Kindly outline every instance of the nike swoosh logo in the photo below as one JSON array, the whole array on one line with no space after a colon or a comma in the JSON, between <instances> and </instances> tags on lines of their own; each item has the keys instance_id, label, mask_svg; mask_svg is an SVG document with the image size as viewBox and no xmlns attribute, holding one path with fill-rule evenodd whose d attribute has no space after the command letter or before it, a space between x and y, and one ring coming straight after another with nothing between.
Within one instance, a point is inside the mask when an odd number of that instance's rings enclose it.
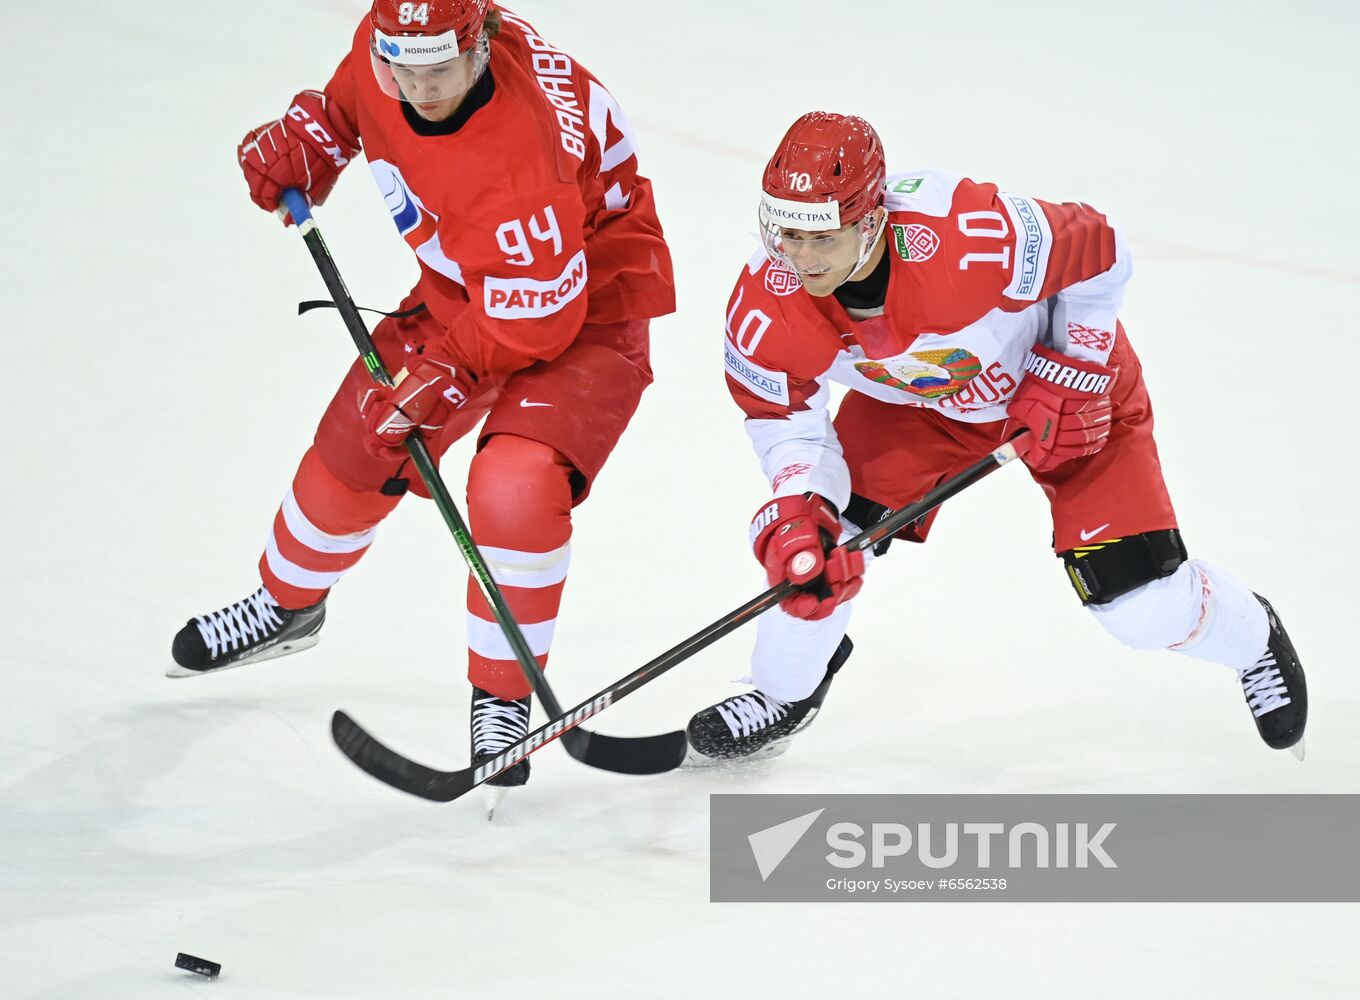
<instances>
[{"instance_id":1,"label":"nike swoosh logo","mask_svg":"<svg viewBox=\"0 0 1360 1000\"><path fill-rule=\"evenodd\" d=\"M1108 522L1091 531L1081 530L1079 533L1082 541L1088 541L1095 537L1110 526Z\"/></svg>"},{"instance_id":2,"label":"nike swoosh logo","mask_svg":"<svg viewBox=\"0 0 1360 1000\"><path fill-rule=\"evenodd\" d=\"M553 404L538 402L532 402L526 399L521 399L519 404L521 408L536 407L551 407Z\"/></svg>"}]
</instances>

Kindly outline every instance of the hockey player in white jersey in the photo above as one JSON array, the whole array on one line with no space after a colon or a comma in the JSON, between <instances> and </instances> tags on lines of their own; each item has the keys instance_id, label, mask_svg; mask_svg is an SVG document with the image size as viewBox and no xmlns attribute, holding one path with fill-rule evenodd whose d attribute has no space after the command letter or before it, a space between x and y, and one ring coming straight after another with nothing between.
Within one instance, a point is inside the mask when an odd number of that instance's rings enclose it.
<instances>
[{"instance_id":1,"label":"hockey player in white jersey","mask_svg":"<svg viewBox=\"0 0 1360 1000\"><path fill-rule=\"evenodd\" d=\"M1131 269L1127 240L1099 212L1084 204L1043 202L944 172L921 170L887 176L880 138L863 119L815 111L795 121L766 167L759 213L764 247L742 268L726 316L726 377L773 492L751 524L752 545L772 585L789 578L800 590L759 619L752 669L756 689L727 699L693 716L687 733L698 756L718 760L775 752L814 717L851 648L845 630L867 560L835 543L927 493L1022 430L1031 431L1025 464L1051 504L1055 549L1080 600L1113 637L1136 649L1167 649L1234 669L1262 739L1272 748L1302 750L1307 705L1304 672L1272 606L1218 566L1188 557L1161 472L1141 366L1117 317ZM833 418L829 404L832 381L851 389ZM897 537L925 542L933 514Z\"/></svg>"}]
</instances>

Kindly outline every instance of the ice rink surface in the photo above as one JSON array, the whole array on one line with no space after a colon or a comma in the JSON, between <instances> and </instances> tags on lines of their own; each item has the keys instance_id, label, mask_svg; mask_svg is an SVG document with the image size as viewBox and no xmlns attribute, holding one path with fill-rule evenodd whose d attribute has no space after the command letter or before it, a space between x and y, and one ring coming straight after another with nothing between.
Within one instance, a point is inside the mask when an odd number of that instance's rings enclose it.
<instances>
[{"instance_id":1,"label":"ice rink surface","mask_svg":"<svg viewBox=\"0 0 1360 1000\"><path fill-rule=\"evenodd\" d=\"M721 377L722 311L736 272L751 251L760 168L789 121L814 107L862 114L878 125L893 169L950 168L1041 198L1090 201L1130 231L1136 271L1123 316L1154 394L1164 466L1191 553L1227 567L1276 603L1305 661L1312 699L1307 763L1263 748L1226 668L1118 648L1079 606L1050 550L1046 503L1021 469L1007 469L949 505L925 548L899 546L872 571L851 630L858 646L818 721L782 759L732 775L686 772L639 780L590 771L553 748L535 756L533 781L489 825L475 799L440 807L404 797L362 776L330 745L326 720L340 706L402 750L445 767L466 761L462 567L433 506L410 501L388 521L366 562L335 593L322 643L310 653L196 681L165 680L170 637L186 618L237 599L258 585L254 565L277 503L353 348L333 313L294 317L295 302L323 292L300 241L250 205L233 154L246 129L282 112L297 89L323 86L366 5L362 0L138 5L73 2L14 8L0 158L7 369L0 716L0 995L10 1000L226 1000L756 996L1341 998L1360 995L1355 906L1099 905L740 906L707 902L707 796L713 792L1360 792L1360 690L1354 655L1357 553L1355 446L1360 148L1355 127L1360 10L1353 2L1084 4L1079 2L671 4L527 0L515 8L602 78L633 121L675 255L681 307L653 326L656 383L576 523L574 560L550 675L564 703L583 698L760 590L744 528L766 490ZM363 166L355 166L317 217L359 302L391 309L416 273ZM737 634L596 720L599 730L623 734L673 730L745 672L751 631ZM211 985L172 969L177 950L224 963ZM461 447L444 464L457 495L469 452Z\"/></svg>"}]
</instances>

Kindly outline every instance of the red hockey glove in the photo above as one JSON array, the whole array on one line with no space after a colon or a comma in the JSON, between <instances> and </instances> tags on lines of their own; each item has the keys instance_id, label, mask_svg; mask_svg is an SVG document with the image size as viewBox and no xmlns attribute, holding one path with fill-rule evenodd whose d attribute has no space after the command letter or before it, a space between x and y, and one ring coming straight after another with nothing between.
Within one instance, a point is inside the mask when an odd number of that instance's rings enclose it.
<instances>
[{"instance_id":1,"label":"red hockey glove","mask_svg":"<svg viewBox=\"0 0 1360 1000\"><path fill-rule=\"evenodd\" d=\"M751 530L752 545L757 559L765 566L769 582L773 586L787 580L799 586L800 590L781 601L781 608L796 617L817 621L828 617L837 605L854 597L860 590L865 566L863 554L834 546L840 530L839 519L832 505L818 495L779 497L762 506L753 519Z\"/></svg>"},{"instance_id":2,"label":"red hockey glove","mask_svg":"<svg viewBox=\"0 0 1360 1000\"><path fill-rule=\"evenodd\" d=\"M247 134L238 148L238 157L254 203L266 211L276 211L283 188L294 187L304 192L314 206L322 204L335 184L340 172L358 152L357 138L349 134L348 125L327 115L327 97L318 91L304 91L296 96L285 117L254 129Z\"/></svg>"},{"instance_id":3,"label":"red hockey glove","mask_svg":"<svg viewBox=\"0 0 1360 1000\"><path fill-rule=\"evenodd\" d=\"M411 358L411 367L395 388L376 386L360 391L358 406L367 431L363 443L365 450L376 458L395 461L405 456L404 441L413 429L429 432L441 429L452 413L462 407L474 390L475 379L446 360L422 354Z\"/></svg>"},{"instance_id":4,"label":"red hockey glove","mask_svg":"<svg viewBox=\"0 0 1360 1000\"><path fill-rule=\"evenodd\" d=\"M1035 344L1025 366L1025 373L1008 406L1009 416L1031 430L1031 444L1023 458L1034 472L1046 472L1069 460L1098 452L1105 444L1111 432L1112 406L1109 394L1118 373L1099 363L1070 357Z\"/></svg>"}]
</instances>

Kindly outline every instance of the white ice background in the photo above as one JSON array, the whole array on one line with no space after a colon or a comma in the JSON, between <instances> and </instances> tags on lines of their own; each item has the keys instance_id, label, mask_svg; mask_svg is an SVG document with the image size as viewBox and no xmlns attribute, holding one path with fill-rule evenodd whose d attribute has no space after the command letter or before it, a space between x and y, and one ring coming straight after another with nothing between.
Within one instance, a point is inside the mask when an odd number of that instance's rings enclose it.
<instances>
[{"instance_id":1,"label":"white ice background","mask_svg":"<svg viewBox=\"0 0 1360 1000\"><path fill-rule=\"evenodd\" d=\"M953 168L1041 198L1090 201L1128 228L1137 256L1124 319L1148 373L1165 470L1191 553L1224 565L1276 603L1306 663L1313 706L1306 764L1263 748L1226 668L1117 647L1079 606L1050 550L1046 503L1021 469L1007 469L947 506L927 547L899 546L873 570L851 628L858 647L817 722L782 759L732 775L685 772L641 780L589 771L553 747L535 756L533 781L489 825L476 799L440 806L405 797L359 774L330 744L326 720L340 706L399 748L444 767L465 762L464 570L432 505L410 500L382 528L374 550L334 594L322 643L309 653L194 681L164 679L171 635L187 618L247 594L272 514L353 347L333 312L294 317L295 302L324 293L300 241L250 204L233 153L246 129L280 113L295 90L325 84L365 2L68 3L11 7L0 161L0 260L5 352L0 624L0 997L24 1000L558 997L1355 997L1360 991L1353 905L718 905L707 902L707 796L713 792L1356 792L1360 767L1355 657L1357 298L1360 294L1357 115L1360 15L1354 2L919 2L679 4L526 0L516 9L602 77L634 123L676 259L680 311L654 324L655 385L575 523L575 557L549 676L568 704L623 674L762 589L744 526L766 491L723 383L720 345L725 297L751 246L760 168L788 122L813 107L864 114L880 128L894 169ZM416 273L362 164L354 166L317 217L357 299L390 309ZM604 732L638 734L676 728L744 673L752 632L740 632L595 720ZM213 984L172 969L177 950L224 963ZM469 451L461 446L444 463L457 496Z\"/></svg>"}]
</instances>

